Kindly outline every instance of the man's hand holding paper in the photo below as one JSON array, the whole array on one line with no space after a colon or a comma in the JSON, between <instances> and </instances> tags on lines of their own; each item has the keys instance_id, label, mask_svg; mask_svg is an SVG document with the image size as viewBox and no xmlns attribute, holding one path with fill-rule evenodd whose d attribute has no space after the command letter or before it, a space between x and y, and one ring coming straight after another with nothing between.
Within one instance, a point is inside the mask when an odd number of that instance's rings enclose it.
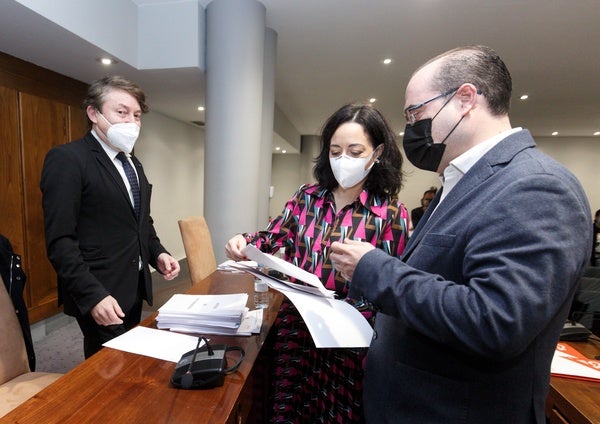
<instances>
[{"instance_id":1,"label":"man's hand holding paper","mask_svg":"<svg viewBox=\"0 0 600 424\"><path fill-rule=\"evenodd\" d=\"M347 238L343 243L337 242L333 242L331 246L331 251L330 258L334 265L335 269L339 271L344 278L351 281L357 264L364 255L371 250L375 249L375 247L369 243L365 242L355 241Z\"/></svg>"}]
</instances>

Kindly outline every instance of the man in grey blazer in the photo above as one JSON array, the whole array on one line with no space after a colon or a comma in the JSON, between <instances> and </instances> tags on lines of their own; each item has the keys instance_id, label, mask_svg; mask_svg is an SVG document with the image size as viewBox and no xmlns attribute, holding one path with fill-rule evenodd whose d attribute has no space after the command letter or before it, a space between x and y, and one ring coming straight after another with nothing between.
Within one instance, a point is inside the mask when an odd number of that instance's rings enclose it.
<instances>
[{"instance_id":1,"label":"man in grey blazer","mask_svg":"<svg viewBox=\"0 0 600 424\"><path fill-rule=\"evenodd\" d=\"M405 115L408 123L403 142L407 158L420 168L437 172L444 183L410 240L401 258L391 257L360 242L333 243L331 256L338 271L351 281L349 297L365 300L379 310L366 366L364 397L367 420L373 423L545 423L544 407L549 385L551 360L580 276L588 258L592 232L589 225L590 206L578 181L568 170L538 150L528 130L511 127L508 115L512 84L506 65L493 50L480 45L454 49L427 62L414 73L406 89Z\"/></svg>"},{"instance_id":2,"label":"man in grey blazer","mask_svg":"<svg viewBox=\"0 0 600 424\"><path fill-rule=\"evenodd\" d=\"M41 177L47 253L58 275L59 304L64 303L65 313L76 317L84 337L84 351L86 359L101 348L103 343L137 325L140 321L143 299L152 304L152 289L149 265L153 266L168 280L175 278L179 271L179 263L165 250L157 236L150 213L151 188L140 162L131 154L141 127L141 115L148 110L143 91L135 84L121 77L106 77L91 84L84 104L91 129L83 138L51 149L46 156Z\"/></svg>"}]
</instances>

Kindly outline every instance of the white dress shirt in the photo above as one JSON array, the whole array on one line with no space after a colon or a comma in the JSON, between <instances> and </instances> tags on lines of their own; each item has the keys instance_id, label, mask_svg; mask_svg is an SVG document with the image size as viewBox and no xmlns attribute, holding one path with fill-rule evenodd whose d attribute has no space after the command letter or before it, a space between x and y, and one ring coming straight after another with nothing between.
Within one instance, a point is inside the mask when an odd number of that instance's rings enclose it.
<instances>
[{"instance_id":1,"label":"white dress shirt","mask_svg":"<svg viewBox=\"0 0 600 424\"><path fill-rule=\"evenodd\" d=\"M119 151L116 151L103 141L100 138L92 128L91 132L94 137L99 141L101 146L112 161L121 176L126 187L130 198L131 204L134 205L133 193L128 179L125 173L124 169L123 164L117 157ZM130 154L125 153L125 157L126 156L139 181L136 168L132 162Z\"/></svg>"},{"instance_id":2,"label":"white dress shirt","mask_svg":"<svg viewBox=\"0 0 600 424\"><path fill-rule=\"evenodd\" d=\"M459 181L470 169L474 164L478 161L490 150L505 138L512 134L522 130L521 126L503 132L493 137L478 144L457 157L451 161L444 171L444 173L440 178L443 186L443 190L438 205L442 202Z\"/></svg>"},{"instance_id":3,"label":"white dress shirt","mask_svg":"<svg viewBox=\"0 0 600 424\"><path fill-rule=\"evenodd\" d=\"M133 193L128 179L125 173L124 167L122 162L117 158L119 151L117 151L112 148L103 141L100 138L92 128L91 132L93 136L97 139L104 150L115 166L121 176L126 187L127 188L131 204L134 205ZM135 173L139 183L139 178L137 174L137 171L131 160L131 154L124 153L130 163ZM142 260L140 255L138 268L141 270L143 265Z\"/></svg>"}]
</instances>

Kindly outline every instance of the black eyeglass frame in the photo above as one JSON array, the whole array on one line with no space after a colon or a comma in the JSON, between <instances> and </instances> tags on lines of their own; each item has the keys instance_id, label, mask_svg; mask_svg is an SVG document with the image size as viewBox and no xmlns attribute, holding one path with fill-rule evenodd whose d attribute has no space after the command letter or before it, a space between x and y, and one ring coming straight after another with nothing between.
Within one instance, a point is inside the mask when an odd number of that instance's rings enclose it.
<instances>
[{"instance_id":1,"label":"black eyeglass frame","mask_svg":"<svg viewBox=\"0 0 600 424\"><path fill-rule=\"evenodd\" d=\"M457 91L461 86L454 88L442 93L439 95L419 104L408 107L404 111L405 118L408 124L412 126L417 120L415 115L413 112L421 108L427 104L436 100L447 96Z\"/></svg>"}]
</instances>

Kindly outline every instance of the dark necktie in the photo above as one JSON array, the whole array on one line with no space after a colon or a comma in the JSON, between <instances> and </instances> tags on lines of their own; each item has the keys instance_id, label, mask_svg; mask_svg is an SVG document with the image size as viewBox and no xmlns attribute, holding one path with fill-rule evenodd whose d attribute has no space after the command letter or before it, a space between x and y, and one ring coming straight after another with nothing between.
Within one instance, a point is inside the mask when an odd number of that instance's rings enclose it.
<instances>
[{"instance_id":1,"label":"dark necktie","mask_svg":"<svg viewBox=\"0 0 600 424\"><path fill-rule=\"evenodd\" d=\"M137 177L135 172L133 168L129 162L126 156L123 152L118 152L117 158L122 162L125 173L130 185L132 192L134 203L134 209L137 217L139 218L140 206L140 192Z\"/></svg>"}]
</instances>

